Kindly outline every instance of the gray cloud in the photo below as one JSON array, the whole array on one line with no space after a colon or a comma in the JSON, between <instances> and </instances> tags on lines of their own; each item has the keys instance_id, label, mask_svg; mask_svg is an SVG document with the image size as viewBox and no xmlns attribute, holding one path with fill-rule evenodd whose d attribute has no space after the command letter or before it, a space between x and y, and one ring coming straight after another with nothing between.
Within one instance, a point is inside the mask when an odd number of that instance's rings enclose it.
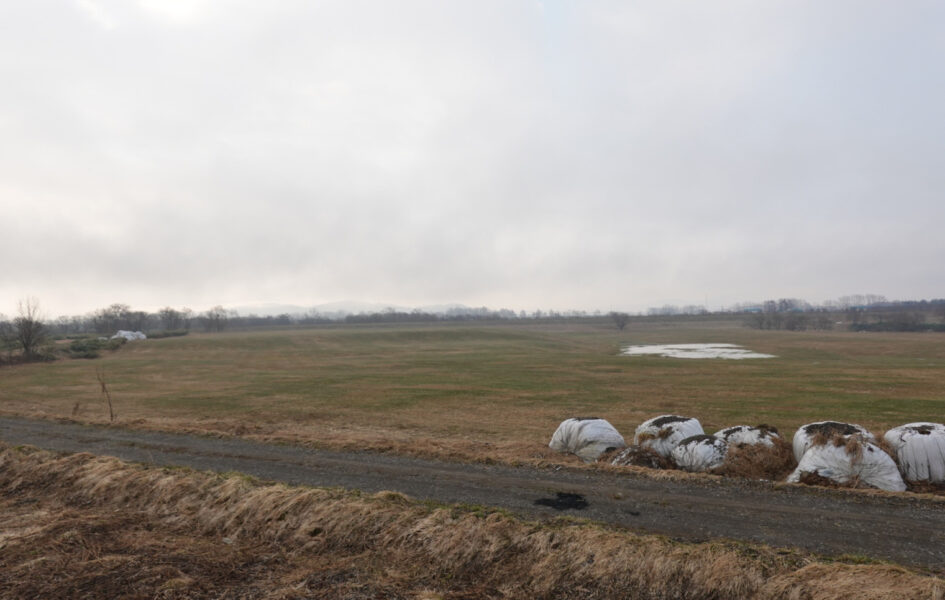
<instances>
[{"instance_id":1,"label":"gray cloud","mask_svg":"<svg viewBox=\"0 0 945 600\"><path fill-rule=\"evenodd\" d=\"M301 2L46 0L0 7L0 221L3 225L0 312L12 312L17 297L36 295L55 313L74 313L120 300L137 306L235 304L264 301L312 304L347 298L404 305L455 302L517 308L639 309L668 302L725 304L752 298L799 296L817 300L866 291L896 298L941 296L937 278L945 241L936 231L945 214L938 192L945 182L943 41L937 29L945 11L935 2L727 2L723 4L591 2Z\"/></svg>"}]
</instances>

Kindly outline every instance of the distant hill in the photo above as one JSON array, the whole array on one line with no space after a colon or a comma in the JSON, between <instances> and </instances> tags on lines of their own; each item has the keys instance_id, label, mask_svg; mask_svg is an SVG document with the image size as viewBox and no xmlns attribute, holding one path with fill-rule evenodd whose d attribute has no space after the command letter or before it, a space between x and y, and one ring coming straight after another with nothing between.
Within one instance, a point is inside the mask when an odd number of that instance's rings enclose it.
<instances>
[{"instance_id":1,"label":"distant hill","mask_svg":"<svg viewBox=\"0 0 945 600\"><path fill-rule=\"evenodd\" d=\"M436 314L444 314L451 312L469 310L467 306L460 304L452 304L430 305L418 307L406 307L398 305L345 300L309 306L275 303L261 303L226 307L230 310L235 310L240 316L256 315L262 317L286 314L293 315L303 315L315 312L321 315L332 317L343 317L347 315L368 314L386 312L390 310L397 312L411 312L416 309L422 312Z\"/></svg>"},{"instance_id":2,"label":"distant hill","mask_svg":"<svg viewBox=\"0 0 945 600\"><path fill-rule=\"evenodd\" d=\"M258 303L256 304L234 306L226 306L227 310L235 311L241 316L245 316L254 315L263 317L268 316L275 316L285 314L294 315L307 313L310 309L307 307L289 304L269 303Z\"/></svg>"}]
</instances>

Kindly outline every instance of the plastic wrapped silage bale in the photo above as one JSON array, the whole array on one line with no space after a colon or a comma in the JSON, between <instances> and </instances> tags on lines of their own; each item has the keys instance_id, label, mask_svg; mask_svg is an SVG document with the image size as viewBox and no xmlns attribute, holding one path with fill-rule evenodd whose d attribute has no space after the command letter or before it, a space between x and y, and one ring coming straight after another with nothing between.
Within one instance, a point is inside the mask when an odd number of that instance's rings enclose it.
<instances>
[{"instance_id":1,"label":"plastic wrapped silage bale","mask_svg":"<svg viewBox=\"0 0 945 600\"><path fill-rule=\"evenodd\" d=\"M871 442L875 441L875 437L861 425L831 421L824 421L805 425L798 429L793 438L793 451L795 459L799 464L806 450L817 442L823 443L838 436L846 438L855 435L859 436L865 440Z\"/></svg>"},{"instance_id":2,"label":"plastic wrapped silage bale","mask_svg":"<svg viewBox=\"0 0 945 600\"><path fill-rule=\"evenodd\" d=\"M637 427L634 437L634 445L638 445L652 450L663 457L669 457L677 444L684 439L696 435L701 435L705 433L698 419L673 415L663 415L649 420Z\"/></svg>"},{"instance_id":3,"label":"plastic wrapped silage bale","mask_svg":"<svg viewBox=\"0 0 945 600\"><path fill-rule=\"evenodd\" d=\"M696 472L706 471L718 467L723 463L727 449L727 445L725 441L715 436L702 434L689 437L682 440L673 448L671 455L674 462L681 468L687 471Z\"/></svg>"},{"instance_id":4,"label":"plastic wrapped silage bale","mask_svg":"<svg viewBox=\"0 0 945 600\"><path fill-rule=\"evenodd\" d=\"M113 339L123 338L128 341L132 341L141 340L147 339L147 335L140 331L136 331L118 330L116 334L110 337Z\"/></svg>"},{"instance_id":5,"label":"plastic wrapped silage bale","mask_svg":"<svg viewBox=\"0 0 945 600\"><path fill-rule=\"evenodd\" d=\"M770 447L774 445L774 439L780 437L776 429L765 425L752 426L744 425L738 425L722 429L713 435L723 440L731 446L760 444Z\"/></svg>"},{"instance_id":6,"label":"plastic wrapped silage bale","mask_svg":"<svg viewBox=\"0 0 945 600\"><path fill-rule=\"evenodd\" d=\"M788 482L799 482L805 474L822 477L842 485L857 482L876 488L889 491L904 491L906 486L893 459L876 445L858 436L852 436L845 439L837 437L825 444L811 445L805 452L796 469L788 478Z\"/></svg>"},{"instance_id":7,"label":"plastic wrapped silage bale","mask_svg":"<svg viewBox=\"0 0 945 600\"><path fill-rule=\"evenodd\" d=\"M609 450L623 448L626 444L622 436L608 421L595 417L578 417L567 419L560 424L554 434L549 444L550 448L558 452L575 454L587 462L591 462L597 459L600 455Z\"/></svg>"},{"instance_id":8,"label":"plastic wrapped silage bale","mask_svg":"<svg viewBox=\"0 0 945 600\"><path fill-rule=\"evenodd\" d=\"M937 423L918 422L904 425L891 429L884 435L884 439L895 451L902 476L908 481L938 483L945 483L945 425Z\"/></svg>"}]
</instances>

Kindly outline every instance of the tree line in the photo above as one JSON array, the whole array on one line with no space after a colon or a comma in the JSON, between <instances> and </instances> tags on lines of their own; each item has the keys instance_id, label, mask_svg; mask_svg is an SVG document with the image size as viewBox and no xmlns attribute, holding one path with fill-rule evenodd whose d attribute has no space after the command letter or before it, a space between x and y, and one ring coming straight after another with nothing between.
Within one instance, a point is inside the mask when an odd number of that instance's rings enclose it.
<instances>
[{"instance_id":1,"label":"tree line","mask_svg":"<svg viewBox=\"0 0 945 600\"><path fill-rule=\"evenodd\" d=\"M760 329L787 330L799 331L811 329L816 330L827 330L839 325L855 331L945 331L945 299L906 301L889 301L885 297L876 295L844 296L837 301L814 305L798 299L768 300L761 304L740 306L739 310L746 315L746 325Z\"/></svg>"},{"instance_id":2,"label":"tree line","mask_svg":"<svg viewBox=\"0 0 945 600\"><path fill-rule=\"evenodd\" d=\"M31 298L18 302L17 315L9 319L0 314L0 362L29 362L55 359L56 352L51 343L57 339L71 339L72 357L96 357L102 345L90 340L108 339L120 330L139 331L152 338L187 334L192 331L219 332L226 330L268 329L287 327L301 327L341 323L355 324L451 321L476 321L522 319L552 320L584 317L589 315L582 311L557 312L551 311L515 312L507 309L493 310L483 307L475 308L457 307L438 313L416 310L407 312L391 309L376 312L356 314L321 314L315 311L294 315L286 314L261 316L253 314L244 316L219 305L199 313L187 308L165 307L153 312L133 309L129 304L115 303L84 315L62 316L50 320L43 315L38 300Z\"/></svg>"},{"instance_id":3,"label":"tree line","mask_svg":"<svg viewBox=\"0 0 945 600\"><path fill-rule=\"evenodd\" d=\"M51 344L55 339L98 337L110 338L119 330L147 332L148 337L165 337L173 335L185 335L195 326L207 331L221 331L225 328L230 314L220 306L196 314L188 308L177 309L166 307L152 313L132 309L129 305L117 303L81 316L61 316L55 319L47 319L42 312L39 301L32 297L18 302L16 315L9 319L0 314L0 364L7 362L31 362L55 359L55 351ZM83 346L83 352L90 356L95 353Z\"/></svg>"},{"instance_id":4,"label":"tree line","mask_svg":"<svg viewBox=\"0 0 945 600\"><path fill-rule=\"evenodd\" d=\"M676 307L669 304L637 315L621 312L545 311L517 312L506 309L455 307L442 312L388 310L358 314L321 314L315 311L297 315L283 314L272 316L240 315L219 305L199 313L187 308L165 307L153 312L134 310L128 304L116 303L84 315L45 319L37 299L29 298L18 302L16 315L9 319L0 314L0 363L45 360L55 357L49 343L56 339L71 338L110 337L120 330L141 331L154 338L188 334L192 330L208 332L289 327L301 327L340 323L355 324L520 320L532 320L537 322L609 318L620 331L636 319L663 318L698 318L705 315L744 315L744 325L759 329L796 331L833 329L840 326L857 331L945 331L945 299L905 301L890 301L879 295L853 295L817 305L795 298L784 298L756 303L744 303L712 314L703 306ZM75 342L74 356L94 356L97 348Z\"/></svg>"}]
</instances>

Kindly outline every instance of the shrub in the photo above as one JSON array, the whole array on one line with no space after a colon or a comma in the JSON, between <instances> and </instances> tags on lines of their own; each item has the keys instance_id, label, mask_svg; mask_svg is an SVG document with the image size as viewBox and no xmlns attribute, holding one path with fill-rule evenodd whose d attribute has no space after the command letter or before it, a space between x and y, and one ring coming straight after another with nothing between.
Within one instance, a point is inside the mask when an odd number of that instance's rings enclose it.
<instances>
[{"instance_id":1,"label":"shrub","mask_svg":"<svg viewBox=\"0 0 945 600\"><path fill-rule=\"evenodd\" d=\"M148 331L146 334L149 339L159 339L171 337L185 336L189 334L189 330L185 329L176 329L174 330L166 330Z\"/></svg>"},{"instance_id":2,"label":"shrub","mask_svg":"<svg viewBox=\"0 0 945 600\"><path fill-rule=\"evenodd\" d=\"M73 340L69 345L67 352L68 356L75 359L92 359L99 358L101 350L115 351L124 345L128 341L123 338L105 339L94 337L85 337L85 338Z\"/></svg>"},{"instance_id":3,"label":"shrub","mask_svg":"<svg viewBox=\"0 0 945 600\"><path fill-rule=\"evenodd\" d=\"M126 338L120 337L107 340L104 347L108 350L113 351L117 350L127 343L128 341Z\"/></svg>"},{"instance_id":4,"label":"shrub","mask_svg":"<svg viewBox=\"0 0 945 600\"><path fill-rule=\"evenodd\" d=\"M70 358L81 359L94 359L100 356L100 350L105 343L97 338L91 338L87 337L80 339L75 339L70 343L67 351Z\"/></svg>"}]
</instances>

